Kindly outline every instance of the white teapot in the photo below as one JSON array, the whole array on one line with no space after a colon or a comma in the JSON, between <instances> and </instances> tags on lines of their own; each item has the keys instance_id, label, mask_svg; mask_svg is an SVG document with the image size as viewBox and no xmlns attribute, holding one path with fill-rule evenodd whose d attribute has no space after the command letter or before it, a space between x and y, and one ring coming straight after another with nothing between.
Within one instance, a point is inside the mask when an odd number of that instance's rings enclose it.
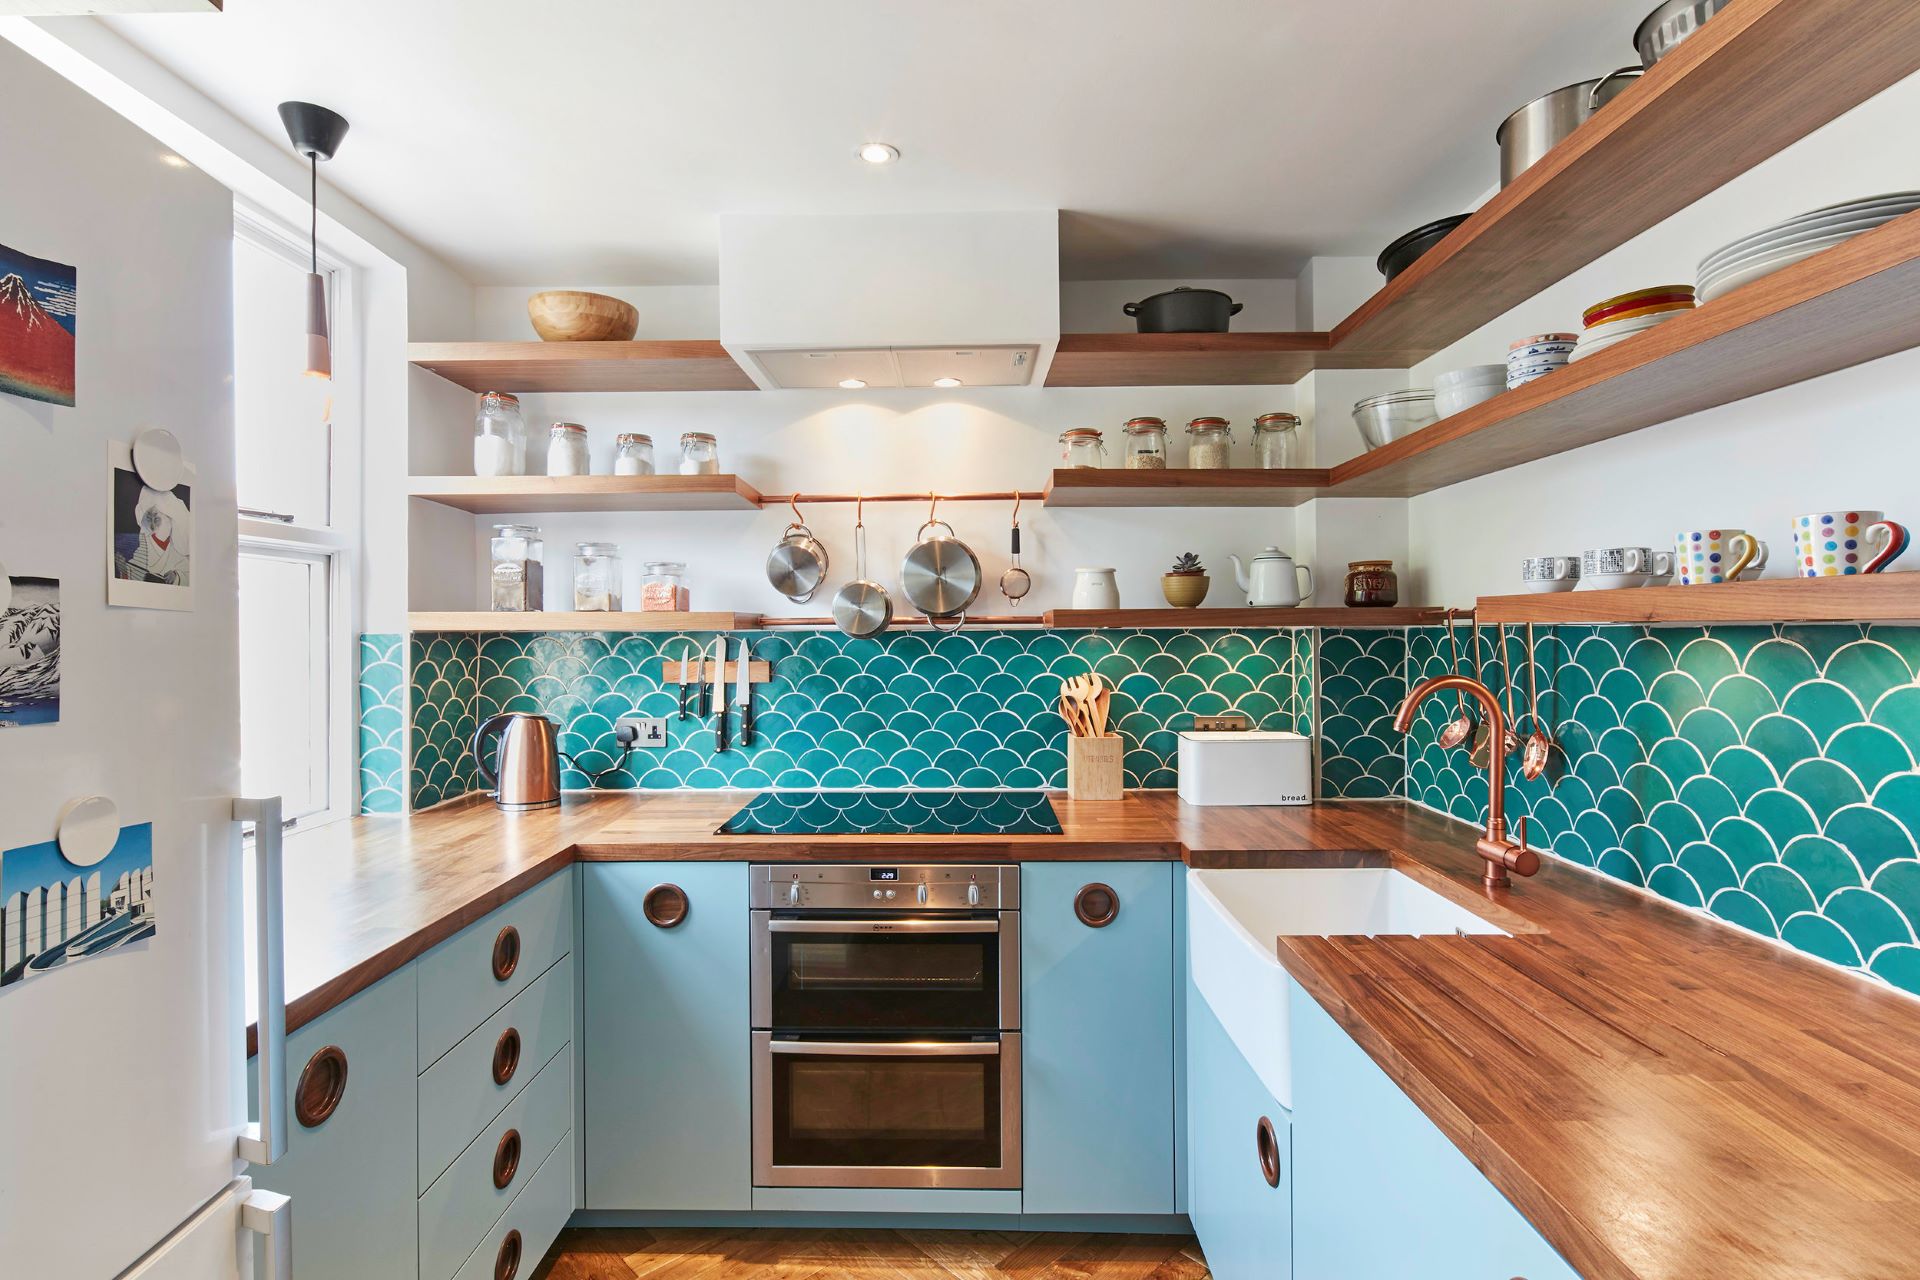
<instances>
[{"instance_id":1,"label":"white teapot","mask_svg":"<svg viewBox=\"0 0 1920 1280\"><path fill-rule=\"evenodd\" d=\"M1236 583L1247 594L1249 606L1257 607L1295 607L1311 596L1314 589L1310 566L1295 564L1289 555L1270 545L1253 558L1249 567L1244 566L1237 555L1230 555ZM1300 581L1301 574L1305 575L1304 586Z\"/></svg>"}]
</instances>

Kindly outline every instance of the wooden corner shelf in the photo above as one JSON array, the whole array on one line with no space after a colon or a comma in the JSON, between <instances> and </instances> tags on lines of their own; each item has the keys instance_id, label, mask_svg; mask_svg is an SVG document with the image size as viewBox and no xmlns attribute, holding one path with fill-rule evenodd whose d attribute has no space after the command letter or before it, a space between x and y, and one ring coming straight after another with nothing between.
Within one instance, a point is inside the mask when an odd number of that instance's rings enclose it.
<instances>
[{"instance_id":1,"label":"wooden corner shelf","mask_svg":"<svg viewBox=\"0 0 1920 1280\"><path fill-rule=\"evenodd\" d=\"M472 513L486 515L535 513L720 511L757 509L761 494L734 474L688 475L672 474L647 476L549 476L481 477L447 476L411 477L409 495Z\"/></svg>"},{"instance_id":2,"label":"wooden corner shelf","mask_svg":"<svg viewBox=\"0 0 1920 1280\"><path fill-rule=\"evenodd\" d=\"M1920 621L1920 572L1891 573L1818 579L1784 578L1692 586L1666 586L1481 597L1476 603L1475 617L1483 625L1526 623L1551 624L1616 623L1654 625L1757 623L1903 623Z\"/></svg>"},{"instance_id":3,"label":"wooden corner shelf","mask_svg":"<svg viewBox=\"0 0 1920 1280\"><path fill-rule=\"evenodd\" d=\"M1330 347L1334 353L1390 352L1411 364L1430 356L1716 189L1920 68L1920 6L1909 0L1741 0L1725 7L1695 33L1333 330ZM1726 128L1701 127L1705 119L1737 122ZM1727 227L1729 237L1755 228Z\"/></svg>"},{"instance_id":4,"label":"wooden corner shelf","mask_svg":"<svg viewBox=\"0 0 1920 1280\"><path fill-rule=\"evenodd\" d=\"M503 612L413 612L408 615L409 630L420 632L534 633L543 632L683 632L756 630L761 624L760 615L725 612L593 612L549 611L525 613Z\"/></svg>"},{"instance_id":5,"label":"wooden corner shelf","mask_svg":"<svg viewBox=\"0 0 1920 1280\"><path fill-rule=\"evenodd\" d=\"M1062 629L1251 628L1256 629L1347 628L1396 628L1441 622L1444 612L1437 608L1411 607L1375 608L1321 607L1276 608L1230 608L1082 610L1069 609L1049 610L1044 616L1048 628Z\"/></svg>"},{"instance_id":6,"label":"wooden corner shelf","mask_svg":"<svg viewBox=\"0 0 1920 1280\"><path fill-rule=\"evenodd\" d=\"M1546 376L1332 468L1332 496L1411 496L1604 440L1920 345L1920 213L1911 213Z\"/></svg>"},{"instance_id":7,"label":"wooden corner shelf","mask_svg":"<svg viewBox=\"0 0 1920 1280\"><path fill-rule=\"evenodd\" d=\"M1322 367L1329 355L1329 335L1315 332L1248 332L1151 334L1115 332L1062 334L1044 385L1051 387L1089 387L1195 385L1291 385L1316 367Z\"/></svg>"},{"instance_id":8,"label":"wooden corner shelf","mask_svg":"<svg viewBox=\"0 0 1920 1280\"><path fill-rule=\"evenodd\" d=\"M472 391L539 392L749 391L757 388L717 340L648 340L620 342L484 342L410 343L408 361Z\"/></svg>"},{"instance_id":9,"label":"wooden corner shelf","mask_svg":"<svg viewBox=\"0 0 1920 1280\"><path fill-rule=\"evenodd\" d=\"M1210 470L1169 469L1135 470L1120 468L1072 468L1054 470L1046 487L1044 505L1054 507L1294 507L1317 496L1329 484L1330 472L1325 469L1263 469L1241 468Z\"/></svg>"}]
</instances>

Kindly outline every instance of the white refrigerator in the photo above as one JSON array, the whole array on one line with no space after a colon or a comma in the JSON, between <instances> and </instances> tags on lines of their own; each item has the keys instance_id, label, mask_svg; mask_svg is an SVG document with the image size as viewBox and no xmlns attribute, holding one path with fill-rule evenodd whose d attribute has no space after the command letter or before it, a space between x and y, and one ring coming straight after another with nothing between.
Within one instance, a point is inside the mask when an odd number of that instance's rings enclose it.
<instances>
[{"instance_id":1,"label":"white refrigerator","mask_svg":"<svg viewBox=\"0 0 1920 1280\"><path fill-rule=\"evenodd\" d=\"M230 193L125 120L10 44L0 41L0 381L0 519L9 607L0 617L0 911L0 1181L0 1275L38 1280L205 1280L254 1274L252 1230L272 1230L268 1261L283 1263L289 1206L250 1185L241 1153L260 1134L248 1112L244 966L258 962L243 933L236 599ZM155 427L171 431L193 473L164 491L114 480L111 451ZM69 802L101 796L69 824L76 863L55 838ZM143 608L108 605L109 580L134 583Z\"/></svg>"}]
</instances>

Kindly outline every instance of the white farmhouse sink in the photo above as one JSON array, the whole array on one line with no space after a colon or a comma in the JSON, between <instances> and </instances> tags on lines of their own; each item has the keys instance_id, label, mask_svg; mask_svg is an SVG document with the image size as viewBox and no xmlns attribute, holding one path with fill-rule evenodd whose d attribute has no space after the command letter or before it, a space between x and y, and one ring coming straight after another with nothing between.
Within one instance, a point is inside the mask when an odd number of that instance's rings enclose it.
<instances>
[{"instance_id":1,"label":"white farmhouse sink","mask_svg":"<svg viewBox=\"0 0 1920 1280\"><path fill-rule=\"evenodd\" d=\"M1287 975L1276 957L1275 941L1278 936L1506 934L1504 930L1402 872L1383 868L1192 869L1188 871L1188 946L1193 983L1278 1102L1292 1109Z\"/></svg>"}]
</instances>

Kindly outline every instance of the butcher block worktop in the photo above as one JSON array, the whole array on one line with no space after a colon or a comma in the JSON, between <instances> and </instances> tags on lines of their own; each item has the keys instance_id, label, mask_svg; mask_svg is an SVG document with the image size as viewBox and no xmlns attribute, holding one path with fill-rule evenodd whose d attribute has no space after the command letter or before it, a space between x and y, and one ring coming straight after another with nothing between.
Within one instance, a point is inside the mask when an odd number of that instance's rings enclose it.
<instances>
[{"instance_id":1,"label":"butcher block worktop","mask_svg":"<svg viewBox=\"0 0 1920 1280\"><path fill-rule=\"evenodd\" d=\"M713 834L745 794L571 796L561 809L509 816L474 798L407 818L362 818L289 838L286 861L288 1026L303 1025L573 860L911 860L1182 859L1196 867L1396 864L1510 927L1515 935L1276 939L1280 963L1588 1280L1810 1280L1814 1277L1903 1280L1920 1275L1920 1003L1798 954L1557 861L1488 900L1467 827L1400 802L1330 802L1303 809L1192 809L1170 793L1139 793L1115 803L1055 802L1063 834L1019 837L728 837Z\"/></svg>"}]
</instances>

